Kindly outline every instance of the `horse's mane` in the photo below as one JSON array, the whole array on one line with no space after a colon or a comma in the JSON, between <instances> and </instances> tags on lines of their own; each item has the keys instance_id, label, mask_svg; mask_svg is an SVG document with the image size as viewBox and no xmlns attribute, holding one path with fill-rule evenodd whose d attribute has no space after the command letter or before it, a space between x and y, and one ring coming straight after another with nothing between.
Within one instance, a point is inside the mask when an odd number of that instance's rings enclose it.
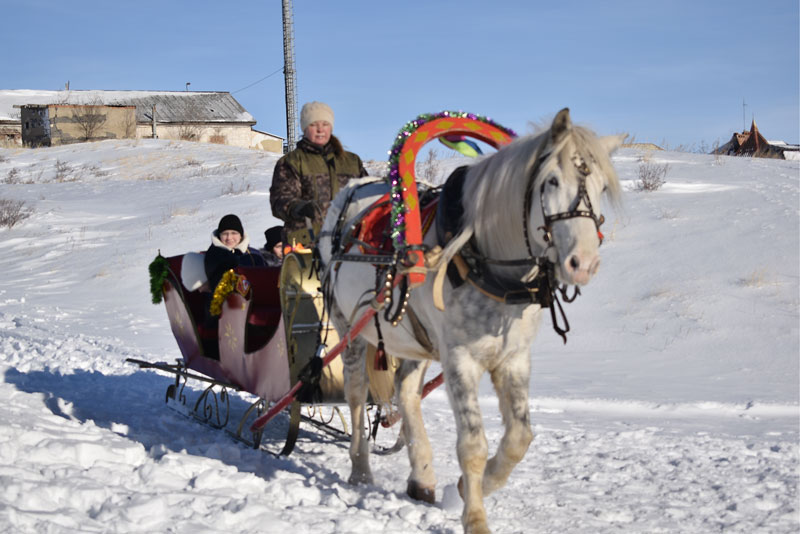
<instances>
[{"instance_id":1,"label":"horse's mane","mask_svg":"<svg viewBox=\"0 0 800 534\"><path fill-rule=\"evenodd\" d=\"M546 150L545 159L541 161L533 187L538 190L540 183L553 167L560 166L564 180L577 181L577 169L570 159L574 151L595 170L600 171L607 179L607 196L615 207L620 205L621 187L606 147L592 131L579 126L572 126L562 140L552 147L545 146L549 139L549 130L520 138L497 152L479 161L468 169L462 197L464 212L462 223L462 231L445 249L441 260L448 261L474 235L481 252L487 256L497 259L519 259L528 255L523 230L523 212L528 178L533 171L542 149Z\"/></svg>"}]
</instances>

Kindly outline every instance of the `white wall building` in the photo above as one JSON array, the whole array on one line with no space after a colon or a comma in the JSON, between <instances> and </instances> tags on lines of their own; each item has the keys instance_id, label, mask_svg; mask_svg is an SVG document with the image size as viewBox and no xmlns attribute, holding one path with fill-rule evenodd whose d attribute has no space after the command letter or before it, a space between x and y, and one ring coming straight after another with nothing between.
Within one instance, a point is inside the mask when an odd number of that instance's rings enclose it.
<instances>
[{"instance_id":1,"label":"white wall building","mask_svg":"<svg viewBox=\"0 0 800 534\"><path fill-rule=\"evenodd\" d=\"M217 143L258 149L278 153L282 153L284 139L279 136L253 129L256 121L229 92L168 91L117 91L83 90L46 91L28 90L0 90L0 143L22 145L21 105L81 105L136 106L136 119L135 138L157 138Z\"/></svg>"}]
</instances>

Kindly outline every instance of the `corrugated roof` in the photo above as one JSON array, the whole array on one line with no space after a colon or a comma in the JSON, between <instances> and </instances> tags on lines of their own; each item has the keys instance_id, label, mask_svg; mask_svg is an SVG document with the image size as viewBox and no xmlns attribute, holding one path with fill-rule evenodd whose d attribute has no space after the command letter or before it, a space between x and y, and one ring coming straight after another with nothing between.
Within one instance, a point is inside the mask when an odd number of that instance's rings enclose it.
<instances>
[{"instance_id":1,"label":"corrugated roof","mask_svg":"<svg viewBox=\"0 0 800 534\"><path fill-rule=\"evenodd\" d=\"M178 122L207 122L256 124L253 116L245 110L229 92L167 91L112 91L90 90L50 91L20 90L0 90L0 120L19 119L19 110L13 107L31 104L65 104L80 105L95 104L136 106L137 122L151 122L152 107L156 104L156 120L163 123Z\"/></svg>"}]
</instances>

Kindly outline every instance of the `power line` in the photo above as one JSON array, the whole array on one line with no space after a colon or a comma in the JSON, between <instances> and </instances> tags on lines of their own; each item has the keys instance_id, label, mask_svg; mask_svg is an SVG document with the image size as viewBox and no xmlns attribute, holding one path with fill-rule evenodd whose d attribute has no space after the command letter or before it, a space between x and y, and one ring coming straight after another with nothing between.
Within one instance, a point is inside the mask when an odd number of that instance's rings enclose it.
<instances>
[{"instance_id":1,"label":"power line","mask_svg":"<svg viewBox=\"0 0 800 534\"><path fill-rule=\"evenodd\" d=\"M256 85L280 72L282 72L284 68L282 67L268 75L242 88L232 92L230 93L233 94L240 92L253 86Z\"/></svg>"}]
</instances>

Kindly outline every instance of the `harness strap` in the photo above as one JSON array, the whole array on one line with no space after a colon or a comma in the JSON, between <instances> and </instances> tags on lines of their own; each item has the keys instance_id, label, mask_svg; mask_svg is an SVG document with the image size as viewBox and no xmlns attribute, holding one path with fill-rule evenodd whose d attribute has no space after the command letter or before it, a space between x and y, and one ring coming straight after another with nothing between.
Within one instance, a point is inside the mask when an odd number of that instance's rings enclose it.
<instances>
[{"instance_id":1,"label":"harness strap","mask_svg":"<svg viewBox=\"0 0 800 534\"><path fill-rule=\"evenodd\" d=\"M554 330L563 340L564 344L566 344L567 340L566 334L570 331L570 326L562 306L556 294L553 292L553 303L550 307L550 311L552 326ZM556 314L556 307L558 308L558 312L562 318L564 326L563 327L559 326Z\"/></svg>"},{"instance_id":2,"label":"harness strap","mask_svg":"<svg viewBox=\"0 0 800 534\"><path fill-rule=\"evenodd\" d=\"M408 306L407 311L407 316L412 327L413 333L416 339L424 349L430 353L434 353L434 347L426 328L424 326L411 306Z\"/></svg>"},{"instance_id":3,"label":"harness strap","mask_svg":"<svg viewBox=\"0 0 800 534\"><path fill-rule=\"evenodd\" d=\"M377 345L374 357L374 370L388 370L388 362L385 351L383 338L378 315L377 313L373 316L378 338L378 345Z\"/></svg>"},{"instance_id":4,"label":"harness strap","mask_svg":"<svg viewBox=\"0 0 800 534\"><path fill-rule=\"evenodd\" d=\"M439 310L443 312L445 308L443 300L443 286L449 263L441 262L442 247L437 245L426 254L426 265L439 265L437 272L434 278L433 289L432 287L434 306Z\"/></svg>"}]
</instances>

